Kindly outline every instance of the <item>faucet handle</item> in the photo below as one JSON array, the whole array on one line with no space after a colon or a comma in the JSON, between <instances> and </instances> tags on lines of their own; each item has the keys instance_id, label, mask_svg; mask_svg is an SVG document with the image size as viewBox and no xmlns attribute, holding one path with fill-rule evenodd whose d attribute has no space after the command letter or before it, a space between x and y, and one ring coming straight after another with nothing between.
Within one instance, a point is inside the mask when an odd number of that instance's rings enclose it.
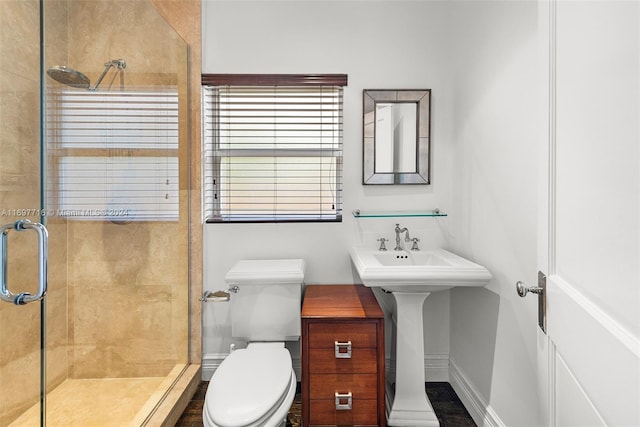
<instances>
[{"instance_id":1,"label":"faucet handle","mask_svg":"<svg viewBox=\"0 0 640 427\"><path fill-rule=\"evenodd\" d=\"M389 240L383 237L381 238L379 238L376 240L380 242L380 245L379 250L381 251L385 251L387 250L385 244L385 243Z\"/></svg>"},{"instance_id":2,"label":"faucet handle","mask_svg":"<svg viewBox=\"0 0 640 427\"><path fill-rule=\"evenodd\" d=\"M410 240L414 243L413 244L411 248L412 251L419 251L418 242L421 240L418 238L413 238Z\"/></svg>"}]
</instances>

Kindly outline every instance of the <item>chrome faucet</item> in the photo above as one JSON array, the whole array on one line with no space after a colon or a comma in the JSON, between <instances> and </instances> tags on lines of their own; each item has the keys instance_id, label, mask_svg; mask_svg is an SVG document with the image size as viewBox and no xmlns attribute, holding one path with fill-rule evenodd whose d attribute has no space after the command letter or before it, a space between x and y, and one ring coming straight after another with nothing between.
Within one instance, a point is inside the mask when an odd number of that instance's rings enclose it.
<instances>
[{"instance_id":1,"label":"chrome faucet","mask_svg":"<svg viewBox=\"0 0 640 427\"><path fill-rule=\"evenodd\" d=\"M404 241L407 242L411 241L411 239L409 235L409 231L406 227L400 228L399 224L396 224L395 228L396 238L395 237L396 242L396 246L393 250L398 251L404 250L403 249L400 244L400 234L404 232L406 232Z\"/></svg>"}]
</instances>

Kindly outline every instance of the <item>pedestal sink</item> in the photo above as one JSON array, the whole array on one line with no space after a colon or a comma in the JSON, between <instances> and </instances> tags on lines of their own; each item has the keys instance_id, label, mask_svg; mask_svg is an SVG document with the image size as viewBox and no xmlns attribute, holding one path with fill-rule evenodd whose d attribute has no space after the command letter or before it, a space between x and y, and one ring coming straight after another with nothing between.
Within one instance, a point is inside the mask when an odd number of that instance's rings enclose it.
<instances>
[{"instance_id":1,"label":"pedestal sink","mask_svg":"<svg viewBox=\"0 0 640 427\"><path fill-rule=\"evenodd\" d=\"M464 258L442 249L430 251L382 251L355 246L350 252L352 262L365 286L381 288L393 294L396 302L396 376L395 391L388 383L386 396L387 412L387 425L392 426L405 426L438 427L439 423L425 392L423 323L422 308L425 300L431 293L460 286L485 286L492 277L487 269Z\"/></svg>"}]
</instances>

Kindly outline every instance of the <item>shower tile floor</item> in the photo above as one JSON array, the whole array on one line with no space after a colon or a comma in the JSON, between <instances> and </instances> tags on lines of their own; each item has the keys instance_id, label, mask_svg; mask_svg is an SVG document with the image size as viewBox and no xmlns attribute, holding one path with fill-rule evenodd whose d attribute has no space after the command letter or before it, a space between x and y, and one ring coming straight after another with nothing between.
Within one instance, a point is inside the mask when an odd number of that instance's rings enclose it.
<instances>
[{"instance_id":1,"label":"shower tile floor","mask_svg":"<svg viewBox=\"0 0 640 427\"><path fill-rule=\"evenodd\" d=\"M47 394L46 406L47 410L46 419L46 427L139 427L144 421L185 366L178 363L166 377L103 378L99 379L67 379ZM39 425L40 405L35 405L10 424L10 427L30 427Z\"/></svg>"},{"instance_id":2,"label":"shower tile floor","mask_svg":"<svg viewBox=\"0 0 640 427\"><path fill-rule=\"evenodd\" d=\"M47 406L46 427L69 427L73 426L82 427L110 427L139 426L149 412L139 415L149 399L166 379L165 377L153 377L149 378L67 379L47 395ZM40 406L36 405L30 409L12 423L10 427L31 426L38 425Z\"/></svg>"},{"instance_id":3,"label":"shower tile floor","mask_svg":"<svg viewBox=\"0 0 640 427\"><path fill-rule=\"evenodd\" d=\"M429 398L440 423L441 427L476 427L476 425L449 383L443 382L431 382L426 384L426 391ZM197 391L177 423L175 427L203 427L202 412L208 382L202 382ZM300 427L301 423L301 397L299 392L295 398L288 415L287 427Z\"/></svg>"}]
</instances>

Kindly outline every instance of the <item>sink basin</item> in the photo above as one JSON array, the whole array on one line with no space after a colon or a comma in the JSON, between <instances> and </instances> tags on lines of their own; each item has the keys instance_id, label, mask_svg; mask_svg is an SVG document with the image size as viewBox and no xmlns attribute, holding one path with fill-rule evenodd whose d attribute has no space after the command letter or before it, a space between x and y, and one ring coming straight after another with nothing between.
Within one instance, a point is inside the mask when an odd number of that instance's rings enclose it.
<instances>
[{"instance_id":1,"label":"sink basin","mask_svg":"<svg viewBox=\"0 0 640 427\"><path fill-rule=\"evenodd\" d=\"M388 266L406 265L443 266L450 266L452 263L432 252L424 253L426 252L418 252L408 253L404 251L382 252L378 251L373 255L381 265Z\"/></svg>"},{"instance_id":2,"label":"sink basin","mask_svg":"<svg viewBox=\"0 0 640 427\"><path fill-rule=\"evenodd\" d=\"M443 249L438 249L430 251L382 251L354 246L350 253L351 259L364 285L370 287L380 287L392 292L432 292L447 289L458 286L485 286L492 277L487 269L464 258Z\"/></svg>"},{"instance_id":3,"label":"sink basin","mask_svg":"<svg viewBox=\"0 0 640 427\"><path fill-rule=\"evenodd\" d=\"M351 260L365 286L381 288L392 293L396 303L393 315L396 331L393 333L396 359L395 364L395 384L392 388L387 380L386 401L387 426L439 427L439 422L431 404L425 393L423 315L423 305L428 296L433 292L460 286L485 286L492 277L487 269L464 258L442 249L430 251L382 251L355 246L350 252Z\"/></svg>"}]
</instances>

